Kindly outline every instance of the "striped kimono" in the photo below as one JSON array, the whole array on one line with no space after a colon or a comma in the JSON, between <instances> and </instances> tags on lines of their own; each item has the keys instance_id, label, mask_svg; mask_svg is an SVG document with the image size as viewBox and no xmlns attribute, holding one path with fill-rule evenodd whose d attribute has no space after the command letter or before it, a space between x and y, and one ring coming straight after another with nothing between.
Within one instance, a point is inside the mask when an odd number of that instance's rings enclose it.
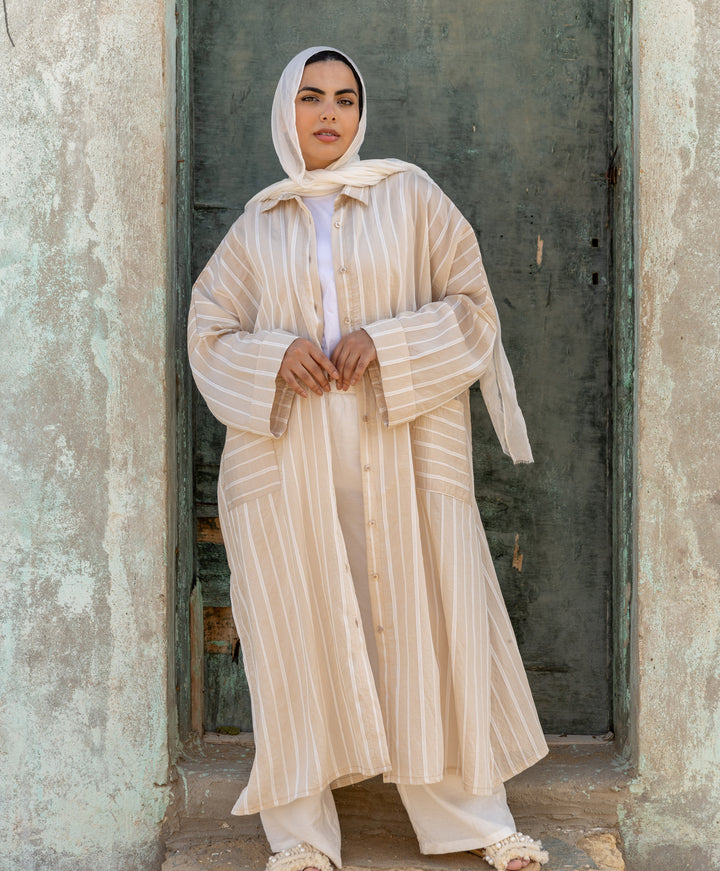
<instances>
[{"instance_id":1,"label":"striped kimono","mask_svg":"<svg viewBox=\"0 0 720 871\"><path fill-rule=\"evenodd\" d=\"M379 662L379 690L375 687L334 498L326 397L300 398L277 376L285 351L298 335L320 344L323 334L321 290L316 265L316 239L310 212L295 193L267 202L251 202L220 245L194 286L189 322L189 351L194 377L213 414L228 427L219 480L220 518L231 570L231 598L251 694L257 752L250 779L232 812L247 814L381 773L386 780L406 784L438 782L447 773L461 774L466 790L483 796L548 752L494 571L474 497L468 387L494 367L500 345L498 320L473 230L442 191L424 175L403 170L370 187L345 186L336 199L331 234L341 331L367 330L378 353L357 388L369 583Z\"/></svg>"}]
</instances>

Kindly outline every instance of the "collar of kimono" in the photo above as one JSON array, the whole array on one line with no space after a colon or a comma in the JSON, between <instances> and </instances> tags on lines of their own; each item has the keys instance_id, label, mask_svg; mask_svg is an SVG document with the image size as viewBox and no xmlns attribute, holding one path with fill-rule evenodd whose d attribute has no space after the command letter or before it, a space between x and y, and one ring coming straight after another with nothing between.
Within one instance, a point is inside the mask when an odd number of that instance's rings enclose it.
<instances>
[{"instance_id":1,"label":"collar of kimono","mask_svg":"<svg viewBox=\"0 0 720 871\"><path fill-rule=\"evenodd\" d=\"M299 199L303 194L297 191L286 191L267 199L260 201L260 211L265 212L272 209L282 202L292 199ZM369 201L369 189L365 186L358 186L346 185L337 192L341 195L346 196L361 202L363 205L367 205Z\"/></svg>"},{"instance_id":2,"label":"collar of kimono","mask_svg":"<svg viewBox=\"0 0 720 871\"><path fill-rule=\"evenodd\" d=\"M366 131L368 106L367 93L364 81L358 72L363 93L364 105L357 132L347 151L336 161L327 168L310 171L306 169L299 144L295 123L295 100L307 60L315 54L324 50L338 51L326 46L314 46L301 52L292 59L281 75L274 97L272 113L272 131L273 143L280 162L288 177L284 180L270 186L256 194L250 202L270 203L296 196L312 195L317 196L336 193L343 189L350 195L348 188L355 189L371 186L398 172L413 171L425 175L422 170L412 164L395 159L360 160L358 154ZM345 57L357 72L357 65L343 52L337 52Z\"/></svg>"}]
</instances>

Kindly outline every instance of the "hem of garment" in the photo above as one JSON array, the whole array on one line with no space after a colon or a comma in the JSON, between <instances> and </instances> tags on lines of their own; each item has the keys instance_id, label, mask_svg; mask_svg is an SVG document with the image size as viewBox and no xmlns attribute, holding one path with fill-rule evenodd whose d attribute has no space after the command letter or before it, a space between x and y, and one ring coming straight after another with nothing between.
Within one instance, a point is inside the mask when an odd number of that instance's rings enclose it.
<instances>
[{"instance_id":1,"label":"hem of garment","mask_svg":"<svg viewBox=\"0 0 720 871\"><path fill-rule=\"evenodd\" d=\"M419 841L420 852L425 855L454 853L483 848L491 845L514 833L515 831L506 826L504 826L497 830L483 843L478 843L478 838L472 838L458 841L430 843Z\"/></svg>"},{"instance_id":2,"label":"hem of garment","mask_svg":"<svg viewBox=\"0 0 720 871\"><path fill-rule=\"evenodd\" d=\"M390 765L371 770L353 769L345 773L339 773L327 779L327 781L310 788L303 792L292 793L268 803L258 799L250 803L243 802L243 796L247 789L242 792L231 811L231 815L238 816L252 815L266 809L283 806L297 799L304 798L321 793L326 789L335 789L354 784L384 774L390 770Z\"/></svg>"},{"instance_id":3,"label":"hem of garment","mask_svg":"<svg viewBox=\"0 0 720 871\"><path fill-rule=\"evenodd\" d=\"M404 785L427 785L442 782L446 774L462 774L456 769L449 769L438 775L430 776L401 776L394 774L390 771L383 774L383 782Z\"/></svg>"},{"instance_id":4,"label":"hem of garment","mask_svg":"<svg viewBox=\"0 0 720 871\"><path fill-rule=\"evenodd\" d=\"M321 792L327 788L334 789L350 785L382 774L383 782L405 785L418 785L440 783L448 773L463 777L462 769L456 766L444 769L442 773L433 777L413 776L400 776L393 773L392 766L388 765L374 769L351 769L343 773L337 773L322 783L301 793L288 794L268 804L257 799L249 805L242 802L242 794L231 810L231 815L242 816L258 813L263 809L281 806L299 798L307 797ZM478 788L463 780L463 786L466 791L474 795L483 796L491 795L500 786L518 774L534 765L549 753L547 746L544 752L540 752L521 766L514 767L505 777L500 777L488 787Z\"/></svg>"},{"instance_id":5,"label":"hem of garment","mask_svg":"<svg viewBox=\"0 0 720 871\"><path fill-rule=\"evenodd\" d=\"M533 766L547 755L549 751L547 747L543 753L538 752L520 766L514 766L506 772L508 776L500 775L487 787L478 787L463 779L463 788L470 794L480 796L489 796L499 787L517 775ZM392 783L403 785L421 785L439 783L448 775L463 777L462 767L454 766L444 769L440 775L426 776L400 776L393 773L391 769L383 774L383 782Z\"/></svg>"},{"instance_id":6,"label":"hem of garment","mask_svg":"<svg viewBox=\"0 0 720 871\"><path fill-rule=\"evenodd\" d=\"M521 764L511 766L504 766L500 772L498 781L493 788L505 783L522 772L532 767L548 755L549 750L547 743L542 751L536 750L534 755L530 757L526 757ZM475 794L486 794L476 792L470 784L463 783L466 790Z\"/></svg>"}]
</instances>

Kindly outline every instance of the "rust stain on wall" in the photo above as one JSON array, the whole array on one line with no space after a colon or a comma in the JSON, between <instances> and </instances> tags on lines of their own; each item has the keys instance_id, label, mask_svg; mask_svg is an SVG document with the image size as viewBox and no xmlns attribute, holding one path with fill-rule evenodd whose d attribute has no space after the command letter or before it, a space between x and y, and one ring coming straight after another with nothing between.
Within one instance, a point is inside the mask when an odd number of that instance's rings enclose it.
<instances>
[{"instance_id":1,"label":"rust stain on wall","mask_svg":"<svg viewBox=\"0 0 720 871\"><path fill-rule=\"evenodd\" d=\"M523 559L524 557L519 548L519 533L516 533L514 545L512 564L513 568L520 572L522 571Z\"/></svg>"}]
</instances>

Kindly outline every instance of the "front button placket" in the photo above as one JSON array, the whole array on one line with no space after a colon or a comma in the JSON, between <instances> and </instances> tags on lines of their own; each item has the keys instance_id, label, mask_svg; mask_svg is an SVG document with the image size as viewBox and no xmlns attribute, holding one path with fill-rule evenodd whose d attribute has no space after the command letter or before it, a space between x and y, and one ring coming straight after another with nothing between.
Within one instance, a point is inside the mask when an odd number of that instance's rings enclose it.
<instances>
[{"instance_id":1,"label":"front button placket","mask_svg":"<svg viewBox=\"0 0 720 871\"><path fill-rule=\"evenodd\" d=\"M378 478L378 440L380 436L369 377L363 377L357 386L358 411L360 430L360 454L362 468L369 473L362 476L367 563L378 576L385 571L386 561L381 495L382 483ZM333 261L336 265L336 282L339 316L343 335L363 326L363 309L357 278L355 242L353 234L353 210L365 208L351 198L341 196L337 198L332 230ZM384 603L381 593L387 593L382 584L374 583L369 586L374 627L385 626L385 632L375 632L381 675L387 658L388 616L392 611L390 603Z\"/></svg>"},{"instance_id":2,"label":"front button placket","mask_svg":"<svg viewBox=\"0 0 720 871\"><path fill-rule=\"evenodd\" d=\"M381 467L377 462L378 440L382 436L376 415L368 412L373 403L372 388L368 378L363 378L359 385L358 396L358 412L360 431L360 450L361 466L365 473L362 477L363 496L365 513L366 554L370 577L374 582L369 585L370 599L375 629L376 645L381 674L384 673L387 656L388 633L377 627L388 627L388 616L392 611L391 605L384 600L389 591L377 582L386 565L385 542L385 529L382 520L382 482L378 479L377 472Z\"/></svg>"},{"instance_id":3,"label":"front button placket","mask_svg":"<svg viewBox=\"0 0 720 871\"><path fill-rule=\"evenodd\" d=\"M355 206L354 201L341 194L336 200L331 236L333 257L335 270L338 310L342 334L346 335L361 325L360 314L362 310L358 296L358 289L356 277L357 270L353 267L355 255L352 234L352 210Z\"/></svg>"}]
</instances>

